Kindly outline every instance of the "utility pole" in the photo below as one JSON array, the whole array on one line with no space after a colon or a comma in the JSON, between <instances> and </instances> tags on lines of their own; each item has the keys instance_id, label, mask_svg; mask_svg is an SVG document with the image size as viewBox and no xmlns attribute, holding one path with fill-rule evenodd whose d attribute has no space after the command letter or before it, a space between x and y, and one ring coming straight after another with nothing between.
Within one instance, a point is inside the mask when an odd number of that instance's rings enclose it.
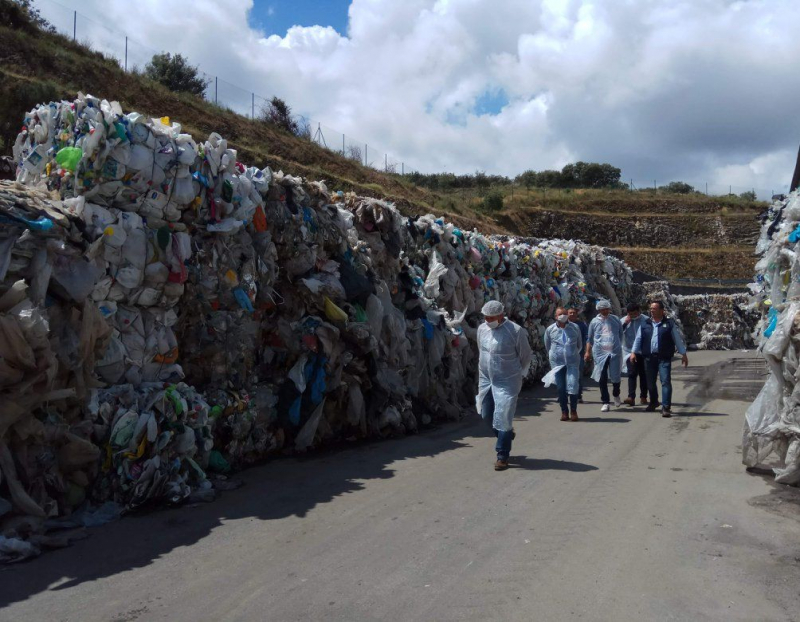
<instances>
[{"instance_id":1,"label":"utility pole","mask_svg":"<svg viewBox=\"0 0 800 622\"><path fill-rule=\"evenodd\" d=\"M219 103L218 102L218 76L215 76L215 104Z\"/></svg>"},{"instance_id":2,"label":"utility pole","mask_svg":"<svg viewBox=\"0 0 800 622\"><path fill-rule=\"evenodd\" d=\"M128 38L126 35L125 40L125 71L127 71L128 61Z\"/></svg>"},{"instance_id":3,"label":"utility pole","mask_svg":"<svg viewBox=\"0 0 800 622\"><path fill-rule=\"evenodd\" d=\"M73 28L73 41L77 40L76 39L77 18L77 12L75 9L74 13Z\"/></svg>"},{"instance_id":4,"label":"utility pole","mask_svg":"<svg viewBox=\"0 0 800 622\"><path fill-rule=\"evenodd\" d=\"M254 100L255 98L254 93L255 92L251 93L252 98L251 99L251 117L253 121L254 119Z\"/></svg>"}]
</instances>

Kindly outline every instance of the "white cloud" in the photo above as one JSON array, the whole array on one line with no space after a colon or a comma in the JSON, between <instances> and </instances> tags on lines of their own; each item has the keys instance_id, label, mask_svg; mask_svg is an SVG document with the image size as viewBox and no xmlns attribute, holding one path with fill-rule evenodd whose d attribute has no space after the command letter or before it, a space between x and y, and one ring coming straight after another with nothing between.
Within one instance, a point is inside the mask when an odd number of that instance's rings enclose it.
<instances>
[{"instance_id":1,"label":"white cloud","mask_svg":"<svg viewBox=\"0 0 800 622\"><path fill-rule=\"evenodd\" d=\"M161 0L138 0L136 14L122 24L132 38L156 50L180 51L209 73L264 96L279 95L297 110L406 162L407 168L466 172L480 169L513 175L527 168L557 167L575 159L609 161L622 168L626 178L703 181L771 189L790 178L800 125L795 103L800 99L800 75L787 59L800 58L800 15L793 0L652 0L646 3L616 0L354 0L350 6L347 37L328 27L293 27L283 36L267 37L247 24L252 0L172 0L167 11ZM126 0L83 0L77 9L98 22L113 23L129 10ZM476 115L475 101L485 93L503 90L510 102L496 115ZM226 86L219 99L243 110L249 109L249 94ZM102 48L119 50L120 39L96 27L87 30ZM342 138L326 136L335 145ZM46 17L49 3L41 2Z\"/></svg>"}]
</instances>

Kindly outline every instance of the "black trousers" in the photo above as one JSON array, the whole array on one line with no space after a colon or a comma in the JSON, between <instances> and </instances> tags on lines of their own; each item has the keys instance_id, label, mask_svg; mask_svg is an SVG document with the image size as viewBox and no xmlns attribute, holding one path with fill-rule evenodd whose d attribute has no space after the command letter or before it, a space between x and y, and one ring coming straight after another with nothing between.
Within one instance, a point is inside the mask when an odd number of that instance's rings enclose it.
<instances>
[{"instance_id":1,"label":"black trousers","mask_svg":"<svg viewBox=\"0 0 800 622\"><path fill-rule=\"evenodd\" d=\"M628 398L636 399L637 378L639 386L641 398L647 398L648 393L645 362L643 356L639 355L635 362L627 361L628 383Z\"/></svg>"}]
</instances>

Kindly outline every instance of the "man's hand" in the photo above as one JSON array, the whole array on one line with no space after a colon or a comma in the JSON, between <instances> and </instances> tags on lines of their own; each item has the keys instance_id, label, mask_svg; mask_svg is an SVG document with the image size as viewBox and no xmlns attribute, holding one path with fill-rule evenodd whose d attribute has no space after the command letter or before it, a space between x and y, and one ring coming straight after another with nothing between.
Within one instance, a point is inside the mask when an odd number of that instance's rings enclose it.
<instances>
[{"instance_id":1,"label":"man's hand","mask_svg":"<svg viewBox=\"0 0 800 622\"><path fill-rule=\"evenodd\" d=\"M681 362L684 367L688 367L688 356L685 354L683 354L682 357Z\"/></svg>"},{"instance_id":2,"label":"man's hand","mask_svg":"<svg viewBox=\"0 0 800 622\"><path fill-rule=\"evenodd\" d=\"M637 359L637 355L635 353L631 353L629 357L630 362L635 363Z\"/></svg>"},{"instance_id":3,"label":"man's hand","mask_svg":"<svg viewBox=\"0 0 800 622\"><path fill-rule=\"evenodd\" d=\"M585 362L589 362L591 359L591 354L589 353L585 353L584 358Z\"/></svg>"}]
</instances>

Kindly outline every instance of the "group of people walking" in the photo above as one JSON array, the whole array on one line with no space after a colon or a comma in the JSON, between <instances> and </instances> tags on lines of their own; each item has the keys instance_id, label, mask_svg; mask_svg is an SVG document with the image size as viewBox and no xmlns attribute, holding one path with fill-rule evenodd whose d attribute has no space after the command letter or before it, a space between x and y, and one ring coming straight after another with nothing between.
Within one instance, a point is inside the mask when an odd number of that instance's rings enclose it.
<instances>
[{"instance_id":1,"label":"group of people walking","mask_svg":"<svg viewBox=\"0 0 800 622\"><path fill-rule=\"evenodd\" d=\"M587 365L593 364L591 377L600 384L601 412L610 412L612 401L615 407L635 406L638 387L639 401L651 413L660 407L662 417L671 417L671 364L676 352L681 355L683 366L688 365L685 342L674 320L666 316L663 303L657 300L649 305L650 317L643 315L639 304L632 303L627 306L626 315L619 317L611 313L611 303L607 300L599 300L596 305L597 315L587 324L581 320L579 309L559 307L555 312L555 322L545 330L544 340L551 368L544 381L556 383L562 421L579 421L578 404L583 402L584 371ZM478 328L479 362L479 385L476 403L479 414L491 424L497 438L495 470L506 470L513 437L513 420L518 396L530 365L532 354L526 330L505 317L503 304L498 301L489 301L482 309L485 322ZM620 399L623 369L628 377L628 394L625 400ZM658 396L658 382L661 386L661 401Z\"/></svg>"}]
</instances>

